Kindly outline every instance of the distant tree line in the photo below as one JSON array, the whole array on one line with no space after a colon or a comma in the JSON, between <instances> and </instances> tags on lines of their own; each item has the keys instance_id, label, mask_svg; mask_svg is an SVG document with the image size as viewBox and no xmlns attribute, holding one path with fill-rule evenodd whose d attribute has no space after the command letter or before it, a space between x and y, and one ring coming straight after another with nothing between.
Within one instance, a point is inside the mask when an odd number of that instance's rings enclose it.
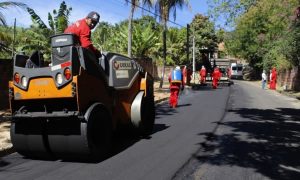
<instances>
[{"instance_id":1,"label":"distant tree line","mask_svg":"<svg viewBox=\"0 0 300 180\"><path fill-rule=\"evenodd\" d=\"M156 17L150 16L143 16L136 19L131 19L131 33L128 33L130 18L115 24L107 22L101 22L92 34L92 39L95 46L103 51L111 51L127 55L128 53L128 36L131 35L131 56L137 58L149 57L161 65L164 63L164 38L163 33L165 29L166 22L162 21L157 22ZM37 49L42 50L46 59L50 59L50 36L56 34L62 33L66 27L70 24L69 18L71 14L75 10L69 7L63 0L58 9L48 13L48 22L44 22L40 16L31 8L24 4L18 5L27 11L23 13L29 13L32 20L32 24L29 28L17 27L14 47L16 52L22 52L28 54ZM196 50L197 56L197 61L201 61L200 49L204 47L214 49L224 36L217 35L221 33L215 29L214 23L210 21L208 17L197 13L190 24L191 28L189 39L189 46L192 47L192 38L195 37ZM191 55L188 60L186 55L187 37L187 29L184 25L180 27L167 27L166 39L166 65L172 65L187 64L191 62ZM13 37L13 28L2 24L0 27L0 58L11 58L11 54ZM159 8L155 11L160 14L160 18L168 20L170 11L166 12L159 12ZM169 4L160 4L163 6L174 6L170 0ZM181 7L185 1L181 1L178 6ZM147 2L145 5L149 6L150 1ZM160 5L157 3L155 7ZM18 4L11 4L17 6Z\"/></svg>"},{"instance_id":2,"label":"distant tree line","mask_svg":"<svg viewBox=\"0 0 300 180\"><path fill-rule=\"evenodd\" d=\"M213 1L209 1L212 8L211 15L216 18L221 16L227 19L226 24L234 30L226 32L224 38L227 53L246 60L258 72L262 72L262 69L269 70L273 67L276 67L280 70L292 69L292 67L299 66L300 60L299 56L300 44L300 25L299 12L300 0L245 0L217 0Z\"/></svg>"}]
</instances>

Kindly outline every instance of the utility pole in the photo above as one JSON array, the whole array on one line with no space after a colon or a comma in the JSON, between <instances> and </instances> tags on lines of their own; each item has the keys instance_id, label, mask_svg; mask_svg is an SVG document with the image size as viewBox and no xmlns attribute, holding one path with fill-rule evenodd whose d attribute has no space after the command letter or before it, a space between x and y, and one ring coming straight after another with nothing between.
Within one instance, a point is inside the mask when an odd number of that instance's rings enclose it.
<instances>
[{"instance_id":1,"label":"utility pole","mask_svg":"<svg viewBox=\"0 0 300 180\"><path fill-rule=\"evenodd\" d=\"M193 78L195 84L195 37L193 34Z\"/></svg>"},{"instance_id":2,"label":"utility pole","mask_svg":"<svg viewBox=\"0 0 300 180\"><path fill-rule=\"evenodd\" d=\"M187 39L186 44L187 42L186 47L186 52L187 58L187 62L191 63L190 59L189 58L189 38L190 26L191 25L187 24Z\"/></svg>"},{"instance_id":3,"label":"utility pole","mask_svg":"<svg viewBox=\"0 0 300 180\"><path fill-rule=\"evenodd\" d=\"M14 19L14 23L13 36L12 49L12 60L14 57L14 46L15 42L16 30L16 18Z\"/></svg>"},{"instance_id":4,"label":"utility pole","mask_svg":"<svg viewBox=\"0 0 300 180\"><path fill-rule=\"evenodd\" d=\"M166 43L166 37L167 37L166 35L167 31L167 27L166 23L164 23L163 36L163 64L162 71L162 75L160 83L159 88L162 88L163 86L164 77L165 73L165 69L166 57L166 50L167 52ZM165 22L168 20L164 19Z\"/></svg>"}]
</instances>

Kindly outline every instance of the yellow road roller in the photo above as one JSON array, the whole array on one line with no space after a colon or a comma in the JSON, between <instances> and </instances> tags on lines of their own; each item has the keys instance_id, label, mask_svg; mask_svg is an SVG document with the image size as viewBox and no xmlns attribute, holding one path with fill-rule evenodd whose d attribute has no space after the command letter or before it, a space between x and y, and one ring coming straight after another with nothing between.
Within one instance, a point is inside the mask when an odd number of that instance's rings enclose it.
<instances>
[{"instance_id":1,"label":"yellow road roller","mask_svg":"<svg viewBox=\"0 0 300 180\"><path fill-rule=\"evenodd\" d=\"M152 131L155 118L155 108L153 90L153 77L148 73L135 61L125 56L105 51L98 60L92 52L80 46L75 36L71 34L59 34L51 37L51 63L45 66L41 52L37 50L29 56L19 54L15 55L13 65L13 77L9 84L9 101L12 114L11 133L11 139L14 149L24 157L44 159L50 158L84 160L99 160L107 157L111 153L112 135L122 126L133 126L127 130L135 130L139 135L148 136Z\"/></svg>"}]
</instances>

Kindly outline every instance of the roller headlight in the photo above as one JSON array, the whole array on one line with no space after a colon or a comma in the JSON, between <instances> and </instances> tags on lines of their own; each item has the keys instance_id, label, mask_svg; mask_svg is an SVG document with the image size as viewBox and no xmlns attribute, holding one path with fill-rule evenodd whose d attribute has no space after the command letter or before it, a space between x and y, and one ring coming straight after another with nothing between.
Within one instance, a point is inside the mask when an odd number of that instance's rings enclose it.
<instances>
[{"instance_id":1,"label":"roller headlight","mask_svg":"<svg viewBox=\"0 0 300 180\"><path fill-rule=\"evenodd\" d=\"M63 78L61 73L58 73L56 76L56 80L57 84L61 85L63 81Z\"/></svg>"},{"instance_id":2,"label":"roller headlight","mask_svg":"<svg viewBox=\"0 0 300 180\"><path fill-rule=\"evenodd\" d=\"M27 87L28 83L28 81L26 77L24 75L21 79L21 83L23 87Z\"/></svg>"}]
</instances>

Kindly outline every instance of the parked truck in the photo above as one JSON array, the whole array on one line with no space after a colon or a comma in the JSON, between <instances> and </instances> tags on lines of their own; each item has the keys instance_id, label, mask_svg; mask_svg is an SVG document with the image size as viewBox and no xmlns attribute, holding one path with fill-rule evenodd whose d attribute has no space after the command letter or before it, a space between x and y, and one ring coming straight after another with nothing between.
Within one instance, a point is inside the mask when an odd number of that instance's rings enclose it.
<instances>
[{"instance_id":1,"label":"parked truck","mask_svg":"<svg viewBox=\"0 0 300 180\"><path fill-rule=\"evenodd\" d=\"M230 67L231 71L231 78L234 79L243 79L243 64L237 63L231 63Z\"/></svg>"},{"instance_id":2,"label":"parked truck","mask_svg":"<svg viewBox=\"0 0 300 180\"><path fill-rule=\"evenodd\" d=\"M230 80L230 60L228 59L223 59L219 58L217 59L213 59L211 62L212 70L207 73L206 81L212 81L211 73L213 72L213 68L218 67L221 73L220 81L218 82L222 85L226 85L229 86L234 83Z\"/></svg>"}]
</instances>

